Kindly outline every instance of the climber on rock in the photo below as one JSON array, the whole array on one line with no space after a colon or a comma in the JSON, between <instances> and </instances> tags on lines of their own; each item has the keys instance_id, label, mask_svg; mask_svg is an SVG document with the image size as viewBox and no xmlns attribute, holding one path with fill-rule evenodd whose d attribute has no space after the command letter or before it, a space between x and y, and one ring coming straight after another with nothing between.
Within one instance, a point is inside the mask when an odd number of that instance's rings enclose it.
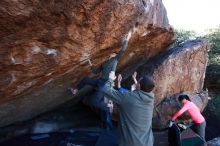
<instances>
[{"instance_id":1,"label":"climber on rock","mask_svg":"<svg viewBox=\"0 0 220 146\"><path fill-rule=\"evenodd\" d=\"M109 74L112 70L115 71L116 71L117 64L119 59L122 55L123 53L126 49L128 45L128 42L132 34L133 30L129 32L123 41L123 45L119 52L117 54L115 53L110 54L109 58L103 63L101 65L97 66L93 66L90 60L89 59L89 64L92 72L96 74L100 74L100 76L98 79L93 77L87 77L82 80L76 87L77 88L71 88L71 91L73 95L76 95L80 89L81 89L86 85L90 85L97 88L97 91L89 98L91 98L92 106L96 107L102 110L102 119L103 125L105 129L111 129L112 127L111 118L111 114L110 114L108 105L104 101L104 97L103 93L101 89L102 89L105 83L108 79L109 78Z\"/></svg>"},{"instance_id":2,"label":"climber on rock","mask_svg":"<svg viewBox=\"0 0 220 146\"><path fill-rule=\"evenodd\" d=\"M108 80L105 84L103 88L103 91L106 97L112 100L118 104L119 106L119 112L120 116L118 129L119 131L119 146L153 146L153 138L152 127L152 121L154 102L154 94L151 92L155 86L153 81L150 77L146 76L142 77L138 84L140 85L136 87L138 88L133 91L121 92L117 90L112 87L112 84L114 84L115 77L115 73L116 72L112 71L109 76Z\"/></svg>"},{"instance_id":3,"label":"climber on rock","mask_svg":"<svg viewBox=\"0 0 220 146\"><path fill-rule=\"evenodd\" d=\"M180 116L186 111L188 111L189 114L194 122L194 124L191 128L194 132L201 136L201 137L205 142L205 131L206 123L205 119L202 115L198 107L192 102L191 101L189 97L187 96L189 95L180 95L178 98L178 99L183 105L183 107L177 112L173 115L172 120L171 120L169 125L171 125L168 127L171 127L173 123L173 122L176 118Z\"/></svg>"}]
</instances>

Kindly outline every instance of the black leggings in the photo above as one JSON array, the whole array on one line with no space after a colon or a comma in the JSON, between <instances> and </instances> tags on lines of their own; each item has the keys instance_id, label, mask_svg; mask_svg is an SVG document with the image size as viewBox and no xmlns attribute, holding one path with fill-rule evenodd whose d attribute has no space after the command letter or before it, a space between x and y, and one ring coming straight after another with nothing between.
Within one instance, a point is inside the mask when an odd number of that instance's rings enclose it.
<instances>
[{"instance_id":1,"label":"black leggings","mask_svg":"<svg viewBox=\"0 0 220 146\"><path fill-rule=\"evenodd\" d=\"M206 122L205 121L199 124L194 124L191 128L193 131L199 135L200 135L200 136L205 142L205 134Z\"/></svg>"}]
</instances>

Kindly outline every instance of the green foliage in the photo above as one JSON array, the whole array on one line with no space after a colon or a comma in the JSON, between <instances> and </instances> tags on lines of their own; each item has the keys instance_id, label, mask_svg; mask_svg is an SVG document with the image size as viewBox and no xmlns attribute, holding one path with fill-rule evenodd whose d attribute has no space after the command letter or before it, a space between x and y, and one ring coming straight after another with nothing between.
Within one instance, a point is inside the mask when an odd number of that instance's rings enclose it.
<instances>
[{"instance_id":1,"label":"green foliage","mask_svg":"<svg viewBox=\"0 0 220 146\"><path fill-rule=\"evenodd\" d=\"M209 53L210 64L220 65L220 26L217 26L219 27L213 29L209 29L207 35L204 36L204 38L205 38L210 42L212 46L211 45L211 49Z\"/></svg>"},{"instance_id":2,"label":"green foliage","mask_svg":"<svg viewBox=\"0 0 220 146\"><path fill-rule=\"evenodd\" d=\"M178 29L174 30L174 32L176 36L176 41L173 46L173 47L180 46L188 40L192 40L196 38L196 33L194 31L182 30L183 29L177 30Z\"/></svg>"},{"instance_id":3,"label":"green foliage","mask_svg":"<svg viewBox=\"0 0 220 146\"><path fill-rule=\"evenodd\" d=\"M206 77L205 81L206 85L209 89L209 95L211 98L211 99L208 103L208 107L207 105L206 110L207 115L213 115L210 117L214 117L214 120L216 120L216 122L220 121L220 107L219 109L220 103L220 94L219 90L220 80L220 40L220 26L219 26L216 28L208 30L208 33L203 37L206 39L210 42L211 46L211 48L209 52L209 64L206 71Z\"/></svg>"},{"instance_id":4,"label":"green foliage","mask_svg":"<svg viewBox=\"0 0 220 146\"><path fill-rule=\"evenodd\" d=\"M206 80L207 84L211 84L215 89L214 84L215 86L219 85L220 66L220 26L217 26L219 27L213 29L209 29L207 34L203 37L206 39L210 42L211 46L211 48L209 52L209 64L207 68L206 74L208 82Z\"/></svg>"},{"instance_id":5,"label":"green foliage","mask_svg":"<svg viewBox=\"0 0 220 146\"><path fill-rule=\"evenodd\" d=\"M219 86L219 82L220 82L219 78L220 74L220 26L216 27L218 28L210 29L208 30L206 35L202 36L197 36L199 35L192 31L182 30L175 30L175 33L177 37L176 44L175 42L174 47L179 46L180 46L185 42L188 40L197 39L195 38L200 38L208 40L211 45L211 47L209 53L209 63L206 72L206 77L205 82L208 87L213 89L215 88L220 89L216 87Z\"/></svg>"},{"instance_id":6,"label":"green foliage","mask_svg":"<svg viewBox=\"0 0 220 146\"><path fill-rule=\"evenodd\" d=\"M220 65L220 26L219 26L216 28L210 29L208 30L206 35L202 36L200 36L193 31L185 30L179 29L181 30L174 30L174 31L176 35L177 39L173 47L179 46L188 40L192 40L198 38L203 38L209 41L211 45L211 50L210 48L209 56L210 64Z\"/></svg>"}]
</instances>

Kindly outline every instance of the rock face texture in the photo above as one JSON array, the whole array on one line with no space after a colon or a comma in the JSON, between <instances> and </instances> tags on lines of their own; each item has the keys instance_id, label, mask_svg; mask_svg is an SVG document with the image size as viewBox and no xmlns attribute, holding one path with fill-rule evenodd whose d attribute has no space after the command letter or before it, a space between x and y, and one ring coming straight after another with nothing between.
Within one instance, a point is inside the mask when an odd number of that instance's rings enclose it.
<instances>
[{"instance_id":1,"label":"rock face texture","mask_svg":"<svg viewBox=\"0 0 220 146\"><path fill-rule=\"evenodd\" d=\"M155 105L157 105L166 97L172 96L173 94L183 92L198 92L202 91L204 82L206 68L208 60L208 51L210 46L206 41L200 40L192 40L194 41L189 41L185 43L181 46L173 48L169 50L165 51L150 59L146 60L144 64L136 68L133 66L137 66L136 64L131 67L134 71L135 68L141 77L146 74L151 76L155 79L156 86L154 90L155 96ZM129 76L126 74L125 72L125 76Z\"/></svg>"},{"instance_id":2,"label":"rock face texture","mask_svg":"<svg viewBox=\"0 0 220 146\"><path fill-rule=\"evenodd\" d=\"M118 50L121 46L123 38L129 31L135 27L135 31L129 43L129 47L121 58L118 69L128 81L133 71L137 70L139 76L146 74L152 75L156 83L155 94L154 128L164 128L168 119L180 106L176 99L178 93L185 92L189 94L191 98L195 99L198 106L203 110L207 102L208 95L202 92L205 73L208 58L207 55L209 45L204 41L199 40L187 42L182 46L168 50L169 46L173 43L175 39L172 28L169 25L164 6L160 0L132 0L128 1L120 0L96 0L66 1L62 0L58 1L50 0L45 1L35 0L22 0L18 1L10 0L1 0L0 5L0 83L0 127L19 121L27 120L44 112L52 109L63 103L73 98L67 90L71 83L76 84L85 76L92 75L89 70L86 59L90 58L94 64L99 64L108 58L109 54Z\"/></svg>"},{"instance_id":3,"label":"rock face texture","mask_svg":"<svg viewBox=\"0 0 220 146\"><path fill-rule=\"evenodd\" d=\"M76 83L81 79L87 75L91 75L86 62L87 58L90 58L94 64L98 64L105 60L110 53L118 50L125 35L135 26L136 30L131 39L128 48L120 61L119 69L122 70L132 62L136 62L140 58L145 59L153 56L167 49L168 47L175 39L172 29L169 25L165 9L161 0L131 0L127 1L123 0L82 0L78 1L64 0L57 1L51 0L44 1L38 0L21 0L17 1L11 0L0 0L0 86L0 127L10 124L17 121L22 121L28 119L53 108L66 101L70 100L72 97L67 93L66 89L72 82Z\"/></svg>"},{"instance_id":4,"label":"rock face texture","mask_svg":"<svg viewBox=\"0 0 220 146\"><path fill-rule=\"evenodd\" d=\"M81 77L76 72L86 72L79 66L83 64L88 57L92 59L95 63L101 63L109 53L115 51L120 47L122 39L127 32L136 25L137 27L137 33L135 33L131 42L130 48L140 52L149 51L151 55L156 54L164 49L171 41L173 35L169 28L168 20L166 16L166 12L160 0L146 1L139 1L107 0L103 1L99 0L91 1L87 0L77 1L64 1L66 0L56 1L52 0L46 1L35 0L31 1L30 0L14 1L3 0L0 4L0 15L1 19L0 24L1 27L0 32L1 39L0 43L1 51L1 60L0 60L2 72L1 73L1 101L12 99L17 96L25 93L32 88L43 84L51 79L63 74L73 68L75 68L75 78ZM158 39L162 42L158 44Z\"/></svg>"},{"instance_id":5,"label":"rock face texture","mask_svg":"<svg viewBox=\"0 0 220 146\"><path fill-rule=\"evenodd\" d=\"M166 124L169 119L170 119L171 115L175 113L179 104L178 102L176 93L180 93L184 92L188 94L192 94L192 99L198 93L194 101L197 103L198 106L202 111L208 102L208 94L202 92L204 81L206 68L208 60L208 51L210 46L206 41L200 40L195 40L193 41L189 41L183 44L182 46L176 47L161 53L150 59L146 61L146 63L138 67L136 64L129 68L129 74L125 68L125 76L129 76L133 72L136 70L140 76L147 74L153 77L156 85L154 90L155 96L155 107L153 124L154 128L163 128ZM127 84L132 84L128 82L133 80L128 78Z\"/></svg>"}]
</instances>

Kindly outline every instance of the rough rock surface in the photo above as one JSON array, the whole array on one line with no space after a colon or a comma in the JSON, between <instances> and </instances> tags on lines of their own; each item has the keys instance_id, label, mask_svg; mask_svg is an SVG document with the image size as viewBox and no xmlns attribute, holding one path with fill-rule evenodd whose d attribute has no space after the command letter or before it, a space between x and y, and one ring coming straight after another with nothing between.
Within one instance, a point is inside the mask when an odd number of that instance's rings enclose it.
<instances>
[{"instance_id":1,"label":"rough rock surface","mask_svg":"<svg viewBox=\"0 0 220 146\"><path fill-rule=\"evenodd\" d=\"M143 1L106 0L105 1L97 0L91 1L87 0L77 1L67 1L63 0L59 1L50 0L46 1L34 0L22 0L18 1L10 0L2 0L0 4L0 27L0 34L1 60L0 60L2 72L1 73L1 101L8 100L26 92L32 88L42 85L43 83L67 72L74 67L75 78L79 78L84 71L81 66L89 56L95 63L99 63L105 59L107 54L116 50L120 45L123 37L132 27L137 26L137 30L132 39L130 47L137 51L149 51L152 55L164 49L163 45L170 43L173 36L169 28L168 20L166 16L166 12L160 0L146 1L146 11ZM161 41L159 44L158 39Z\"/></svg>"},{"instance_id":2,"label":"rough rock surface","mask_svg":"<svg viewBox=\"0 0 220 146\"><path fill-rule=\"evenodd\" d=\"M134 65L125 70L124 77L129 76L133 71L137 70L139 76L144 76L142 75L147 74L153 77L156 85L154 90L155 96L155 106L154 119L153 124L154 122L154 128L163 128L172 114L176 111L175 105L178 104L176 100L172 101L170 97L177 93L186 92L189 94L202 93L203 86L204 82L206 68L208 60L208 51L210 46L206 41L200 40L195 40L193 41L189 41L185 43L178 47L173 48L167 51L161 53L157 55L151 59L146 61L146 63L137 67L137 64ZM208 100L208 95L203 95L198 99L199 101L202 96L202 102L199 102L198 106L200 106L202 111L207 104ZM127 84L132 84L128 82L133 80L128 78Z\"/></svg>"},{"instance_id":3,"label":"rough rock surface","mask_svg":"<svg viewBox=\"0 0 220 146\"><path fill-rule=\"evenodd\" d=\"M202 91L203 87L206 69L207 64L208 60L208 51L210 47L207 41L201 40L192 40L194 41L189 41L183 44L182 45L161 53L154 57L149 60L147 60L145 64L140 66L141 67L136 68L140 76L147 74L153 77L155 81L156 85L154 90L155 96L155 105L157 105L163 100L167 97L171 96L176 93L183 92L190 92L190 93Z\"/></svg>"},{"instance_id":4,"label":"rough rock surface","mask_svg":"<svg viewBox=\"0 0 220 146\"><path fill-rule=\"evenodd\" d=\"M51 109L72 98L67 92L66 89L72 82L76 83L86 75L90 75L88 67L85 63L89 57L94 64L98 64L105 60L109 53L118 50L121 45L122 39L129 30L136 26L136 30L129 43L129 47L121 60L119 68L122 69L139 58L148 58L155 55L160 52L167 49L170 44L175 40L172 29L169 25L165 9L161 0L92 0L82 0L78 1L68 0L62 0L58 1L50 0L43 1L39 0L0 0L0 7L0 84L0 127L18 121L23 121Z\"/></svg>"}]
</instances>

